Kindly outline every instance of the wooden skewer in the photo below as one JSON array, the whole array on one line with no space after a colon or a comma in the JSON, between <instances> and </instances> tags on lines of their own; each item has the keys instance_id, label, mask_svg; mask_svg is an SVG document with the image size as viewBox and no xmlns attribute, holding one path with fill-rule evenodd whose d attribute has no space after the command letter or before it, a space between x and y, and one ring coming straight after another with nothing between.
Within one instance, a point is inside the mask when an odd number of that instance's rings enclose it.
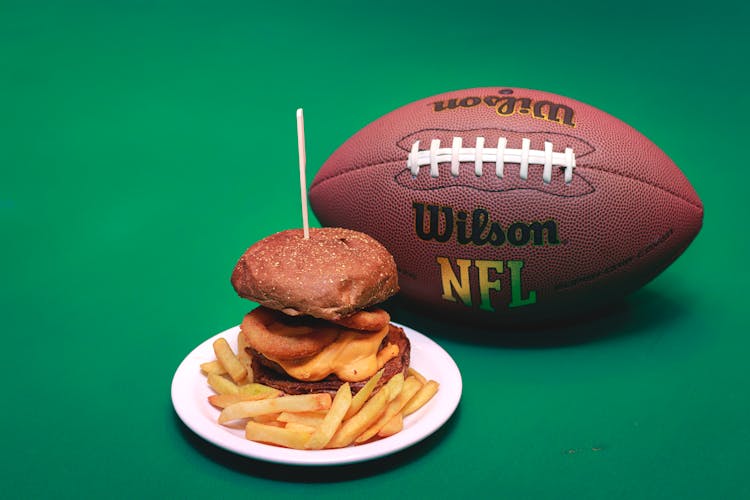
<instances>
[{"instance_id":1,"label":"wooden skewer","mask_svg":"<svg viewBox=\"0 0 750 500\"><path fill-rule=\"evenodd\" d=\"M306 184L306 161L303 112L302 108L298 108L296 113L297 119L298 150L299 156L300 188L302 215L304 238L309 239L308 205L307 201Z\"/></svg>"}]
</instances>

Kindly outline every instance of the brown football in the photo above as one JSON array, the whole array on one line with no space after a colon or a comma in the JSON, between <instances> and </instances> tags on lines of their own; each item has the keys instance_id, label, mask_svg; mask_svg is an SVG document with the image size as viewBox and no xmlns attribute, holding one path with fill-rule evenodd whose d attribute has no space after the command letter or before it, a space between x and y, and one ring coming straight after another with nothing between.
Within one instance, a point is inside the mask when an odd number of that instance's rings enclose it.
<instances>
[{"instance_id":1,"label":"brown football","mask_svg":"<svg viewBox=\"0 0 750 500\"><path fill-rule=\"evenodd\" d=\"M692 186L672 160L645 136L613 116L576 100L545 92L515 88L496 87L455 91L420 100L394 111L367 125L335 151L316 174L309 193L311 206L323 225L341 226L368 233L387 247L397 261L402 297L462 319L495 322L532 318L549 318L590 310L593 306L637 289L659 274L684 251L701 229L704 208Z\"/></svg>"}]
</instances>

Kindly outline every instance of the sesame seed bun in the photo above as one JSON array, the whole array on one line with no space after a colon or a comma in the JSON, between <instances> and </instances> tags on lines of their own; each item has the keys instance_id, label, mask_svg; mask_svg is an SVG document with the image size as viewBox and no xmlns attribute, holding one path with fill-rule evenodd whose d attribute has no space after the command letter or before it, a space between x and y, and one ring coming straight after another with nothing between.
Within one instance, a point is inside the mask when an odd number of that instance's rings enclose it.
<instances>
[{"instance_id":1,"label":"sesame seed bun","mask_svg":"<svg viewBox=\"0 0 750 500\"><path fill-rule=\"evenodd\" d=\"M310 228L310 237L305 240L302 229L286 230L264 238L250 247L239 260L232 274L231 283L239 295L269 308L281 311L289 315L307 315L327 320L340 320L360 310L382 302L399 291L396 266L393 257L381 244L371 237L360 232L339 228Z\"/></svg>"}]
</instances>

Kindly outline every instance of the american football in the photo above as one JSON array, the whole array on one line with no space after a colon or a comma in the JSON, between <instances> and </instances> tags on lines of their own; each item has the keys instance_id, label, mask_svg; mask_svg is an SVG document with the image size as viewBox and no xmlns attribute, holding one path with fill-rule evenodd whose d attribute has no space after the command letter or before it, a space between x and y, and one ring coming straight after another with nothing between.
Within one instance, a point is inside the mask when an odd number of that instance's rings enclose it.
<instances>
[{"instance_id":1,"label":"american football","mask_svg":"<svg viewBox=\"0 0 750 500\"><path fill-rule=\"evenodd\" d=\"M402 297L409 301L464 321L487 323L542 320L581 314L642 287L670 265L687 248L702 227L703 205L692 186L674 162L649 139L617 118L584 103L550 93L526 89L501 87L461 90L423 99L399 108L369 124L341 145L321 167L308 190L312 209L323 225L344 227L368 233L387 247L397 262Z\"/></svg>"}]
</instances>

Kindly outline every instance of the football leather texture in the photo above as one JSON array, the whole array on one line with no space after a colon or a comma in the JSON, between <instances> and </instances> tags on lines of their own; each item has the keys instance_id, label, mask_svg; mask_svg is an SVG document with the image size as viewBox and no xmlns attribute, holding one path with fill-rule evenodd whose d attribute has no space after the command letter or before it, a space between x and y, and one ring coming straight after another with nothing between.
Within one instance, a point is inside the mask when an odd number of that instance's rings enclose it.
<instances>
[{"instance_id":1,"label":"football leather texture","mask_svg":"<svg viewBox=\"0 0 750 500\"><path fill-rule=\"evenodd\" d=\"M612 115L572 99L546 92L517 88L495 87L455 91L419 100L389 113L363 128L337 149L317 172L309 191L311 207L322 224L363 231L381 242L395 256L403 299L462 321L486 323L545 320L584 313L644 286L680 256L702 228L703 204L688 180L670 158L645 136Z\"/></svg>"}]
</instances>

